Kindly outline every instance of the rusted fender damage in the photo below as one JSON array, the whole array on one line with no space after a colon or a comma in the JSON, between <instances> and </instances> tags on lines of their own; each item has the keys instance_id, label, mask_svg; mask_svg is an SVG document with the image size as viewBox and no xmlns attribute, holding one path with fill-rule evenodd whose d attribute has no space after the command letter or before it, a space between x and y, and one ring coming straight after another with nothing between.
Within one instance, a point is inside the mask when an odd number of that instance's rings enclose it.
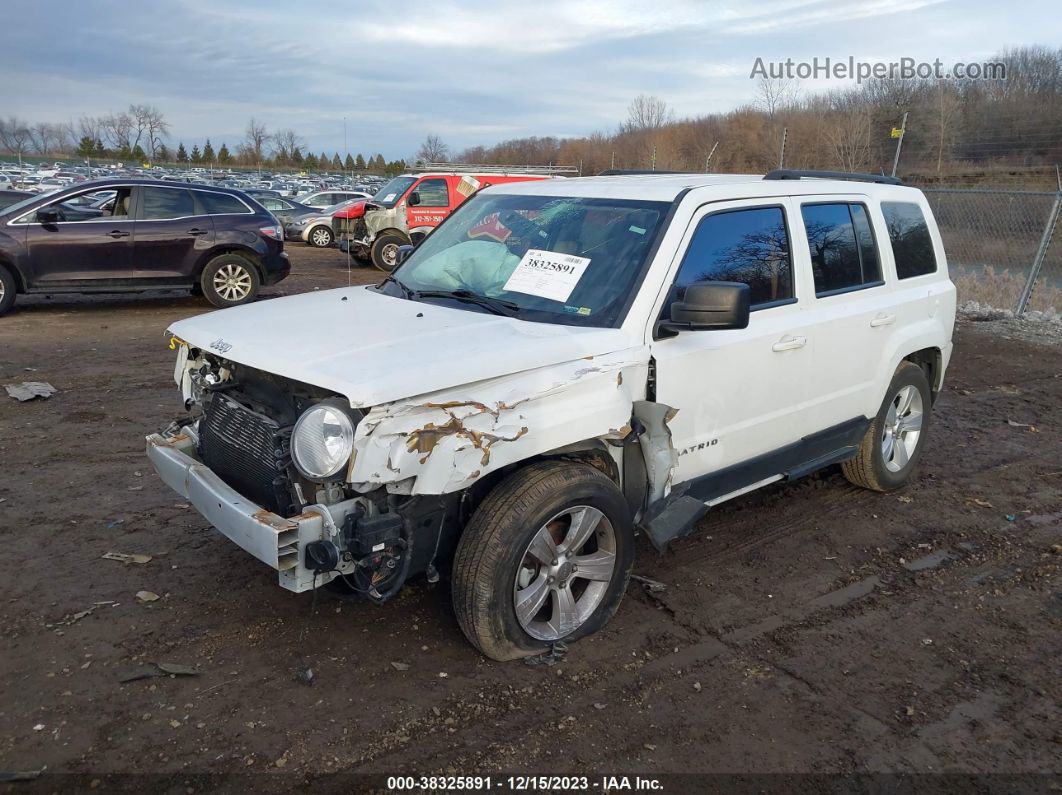
<instances>
[{"instance_id":1,"label":"rusted fender damage","mask_svg":"<svg viewBox=\"0 0 1062 795\"><path fill-rule=\"evenodd\" d=\"M491 471L585 439L620 440L628 434L636 400L644 403L649 357L648 347L642 346L604 355L575 360L377 406L358 423L348 480L361 492L385 485L392 492L411 494L441 494L464 489ZM655 461L664 457L658 450Z\"/></svg>"}]
</instances>

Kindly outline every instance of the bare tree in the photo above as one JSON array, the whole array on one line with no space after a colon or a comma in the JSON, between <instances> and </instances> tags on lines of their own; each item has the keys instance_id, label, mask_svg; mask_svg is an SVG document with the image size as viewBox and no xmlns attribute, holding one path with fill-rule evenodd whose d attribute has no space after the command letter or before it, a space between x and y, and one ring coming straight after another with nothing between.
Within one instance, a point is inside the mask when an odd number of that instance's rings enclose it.
<instances>
[{"instance_id":1,"label":"bare tree","mask_svg":"<svg viewBox=\"0 0 1062 795\"><path fill-rule=\"evenodd\" d=\"M132 140L134 125L133 119L125 112L117 114L110 113L100 118L100 126L104 138L111 148L120 151L129 151L133 148Z\"/></svg>"},{"instance_id":2,"label":"bare tree","mask_svg":"<svg viewBox=\"0 0 1062 795\"><path fill-rule=\"evenodd\" d=\"M793 102L799 91L799 85L795 79L785 78L775 78L761 77L756 90L757 99L754 104L768 115L769 119L773 121L778 111Z\"/></svg>"},{"instance_id":3,"label":"bare tree","mask_svg":"<svg viewBox=\"0 0 1062 795\"><path fill-rule=\"evenodd\" d=\"M438 135L430 134L424 141L415 155L415 160L423 162L445 162L450 154L449 147Z\"/></svg>"},{"instance_id":4,"label":"bare tree","mask_svg":"<svg viewBox=\"0 0 1062 795\"><path fill-rule=\"evenodd\" d=\"M273 158L281 162L287 162L298 149L300 151L305 148L305 141L292 129L283 129L277 131L272 137L272 144Z\"/></svg>"},{"instance_id":5,"label":"bare tree","mask_svg":"<svg viewBox=\"0 0 1062 795\"><path fill-rule=\"evenodd\" d=\"M265 124L259 123L253 116L247 125L243 147L246 153L253 161L256 166L260 167L265 147L271 139Z\"/></svg>"},{"instance_id":6,"label":"bare tree","mask_svg":"<svg viewBox=\"0 0 1062 795\"><path fill-rule=\"evenodd\" d=\"M639 95L628 105L628 117L621 129L625 132L635 132L659 129L673 122L674 116L673 112L664 101L654 96L646 95Z\"/></svg>"},{"instance_id":7,"label":"bare tree","mask_svg":"<svg viewBox=\"0 0 1062 795\"><path fill-rule=\"evenodd\" d=\"M78 132L80 137L86 137L95 141L102 138L102 126L99 118L92 116L84 116L78 119Z\"/></svg>"},{"instance_id":8,"label":"bare tree","mask_svg":"<svg viewBox=\"0 0 1062 795\"><path fill-rule=\"evenodd\" d=\"M6 150L18 156L21 162L22 155L29 151L32 141L30 126L27 122L10 115L7 120L0 120L0 142Z\"/></svg>"}]
</instances>

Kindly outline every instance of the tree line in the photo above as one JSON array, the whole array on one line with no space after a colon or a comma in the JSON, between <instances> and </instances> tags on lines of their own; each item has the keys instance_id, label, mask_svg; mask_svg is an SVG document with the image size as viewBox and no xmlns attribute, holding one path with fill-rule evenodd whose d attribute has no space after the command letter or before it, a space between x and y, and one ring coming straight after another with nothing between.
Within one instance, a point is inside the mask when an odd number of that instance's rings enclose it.
<instances>
[{"instance_id":1,"label":"tree line","mask_svg":"<svg viewBox=\"0 0 1062 795\"><path fill-rule=\"evenodd\" d=\"M232 150L225 141L216 150L208 137L201 148L196 142L188 150L182 140L170 149L170 125L162 111L153 106L133 104L124 112L82 117L76 122L48 123L31 123L14 116L0 119L0 151L15 155L76 156L83 159L111 159L136 163L169 164L189 164L218 167L231 166L266 168L289 168L314 171L354 171L384 174L401 172L407 168L404 160L386 161L381 153L366 157L360 153L328 156L325 152L313 153L299 134L290 128L270 132L264 123L253 118L249 121L242 140Z\"/></svg>"},{"instance_id":2,"label":"tree line","mask_svg":"<svg viewBox=\"0 0 1062 795\"><path fill-rule=\"evenodd\" d=\"M610 168L757 173L779 167L890 173L902 122L907 113L898 173L930 180L979 171L1050 167L1050 182L1055 182L1053 166L1062 162L1062 50L1033 46L1004 51L991 60L1007 63L1006 80L987 81L934 79L912 80L870 80L858 86L805 95L796 81L763 79L754 84L755 100L728 112L679 119L662 98L640 95L629 105L627 118L616 129L575 138L527 137L464 149L453 156L456 162L508 165L580 165L583 174L595 174Z\"/></svg>"}]
</instances>

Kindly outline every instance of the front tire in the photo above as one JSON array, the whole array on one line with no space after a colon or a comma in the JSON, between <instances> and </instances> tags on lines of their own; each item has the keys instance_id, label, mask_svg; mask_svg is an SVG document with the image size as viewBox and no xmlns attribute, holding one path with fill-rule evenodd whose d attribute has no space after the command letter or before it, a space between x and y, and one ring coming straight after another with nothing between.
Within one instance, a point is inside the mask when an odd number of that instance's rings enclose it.
<instances>
[{"instance_id":1,"label":"front tire","mask_svg":"<svg viewBox=\"0 0 1062 795\"><path fill-rule=\"evenodd\" d=\"M4 315L10 311L14 305L16 298L16 292L17 286L13 274L4 266L0 265L0 316Z\"/></svg>"},{"instance_id":2,"label":"front tire","mask_svg":"<svg viewBox=\"0 0 1062 795\"><path fill-rule=\"evenodd\" d=\"M321 248L331 246L334 240L334 235L332 231L328 226L320 225L311 229L307 236L307 241L311 247Z\"/></svg>"},{"instance_id":3,"label":"front tire","mask_svg":"<svg viewBox=\"0 0 1062 795\"><path fill-rule=\"evenodd\" d=\"M257 296L260 286L260 278L256 267L245 258L237 254L222 254L209 262L204 269L199 282L203 294L212 305L221 308L226 308L252 302Z\"/></svg>"},{"instance_id":4,"label":"front tire","mask_svg":"<svg viewBox=\"0 0 1062 795\"><path fill-rule=\"evenodd\" d=\"M397 267L399 246L409 244L407 240L396 235L380 235L374 241L370 250L371 259L375 267L385 272L390 273Z\"/></svg>"},{"instance_id":5,"label":"front tire","mask_svg":"<svg viewBox=\"0 0 1062 795\"><path fill-rule=\"evenodd\" d=\"M846 478L855 485L882 492L895 490L905 484L915 471L924 448L928 430L932 397L930 387L924 371L914 363L905 361L897 368L880 409L863 438L856 457L842 463L842 470Z\"/></svg>"},{"instance_id":6,"label":"front tire","mask_svg":"<svg viewBox=\"0 0 1062 795\"><path fill-rule=\"evenodd\" d=\"M539 654L561 641L569 643L598 631L614 615L626 589L634 559L634 530L629 508L619 488L599 470L581 463L554 461L533 464L514 473L497 485L477 508L458 545L453 566L453 603L460 627L474 646L487 657L501 661Z\"/></svg>"}]
</instances>

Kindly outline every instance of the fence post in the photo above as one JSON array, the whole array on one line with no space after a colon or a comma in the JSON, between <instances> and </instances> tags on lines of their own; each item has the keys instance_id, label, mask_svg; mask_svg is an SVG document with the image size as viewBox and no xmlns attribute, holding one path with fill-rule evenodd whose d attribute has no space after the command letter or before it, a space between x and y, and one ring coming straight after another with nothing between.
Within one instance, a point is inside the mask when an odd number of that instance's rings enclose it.
<instances>
[{"instance_id":1,"label":"fence post","mask_svg":"<svg viewBox=\"0 0 1062 795\"><path fill-rule=\"evenodd\" d=\"M1041 270L1049 248L1062 206L1062 190L1056 196L1045 226L1038 249L1033 262L1027 282L1019 298L1016 315L1020 316L1025 313L1033 292L1035 284Z\"/></svg>"}]
</instances>

